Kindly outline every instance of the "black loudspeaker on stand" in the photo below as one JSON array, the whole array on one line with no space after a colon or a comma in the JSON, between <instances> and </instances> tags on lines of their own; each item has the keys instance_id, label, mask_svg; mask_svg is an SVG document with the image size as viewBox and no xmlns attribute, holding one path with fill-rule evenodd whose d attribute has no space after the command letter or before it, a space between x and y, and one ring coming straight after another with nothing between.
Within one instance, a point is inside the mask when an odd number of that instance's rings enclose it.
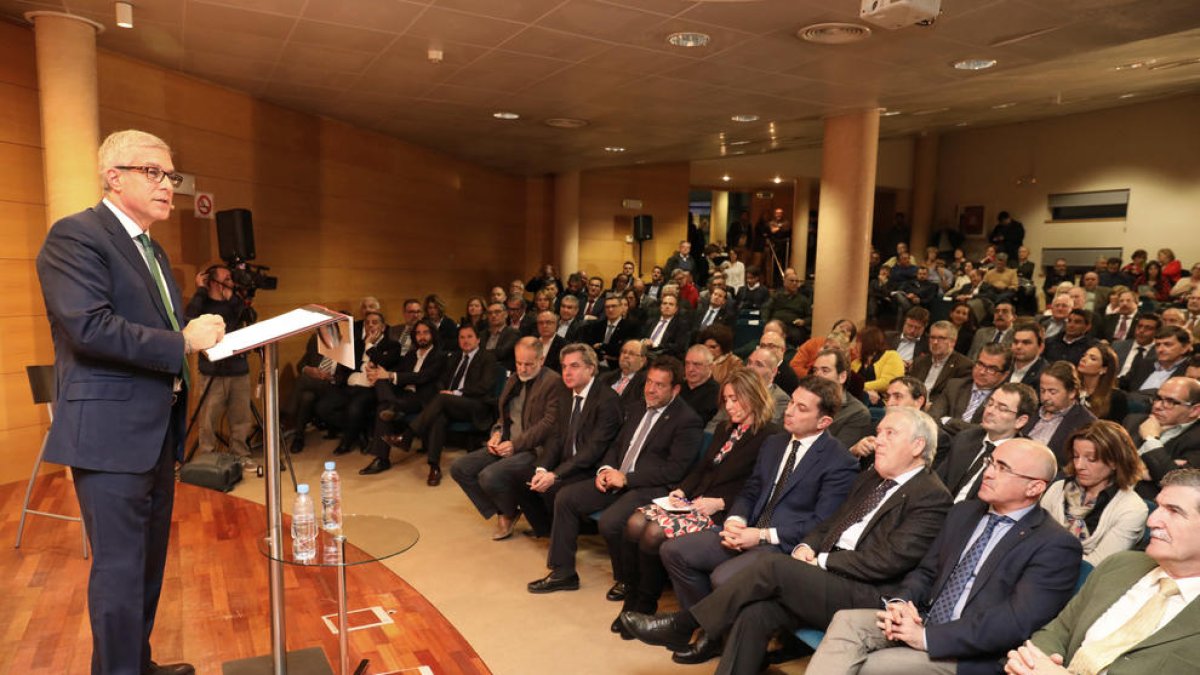
<instances>
[{"instance_id":1,"label":"black loudspeaker on stand","mask_svg":"<svg viewBox=\"0 0 1200 675\"><path fill-rule=\"evenodd\" d=\"M219 248L219 254L222 260L231 260L248 261L256 259L256 255L251 211L247 209L230 209L215 213Z\"/></svg>"},{"instance_id":2,"label":"black loudspeaker on stand","mask_svg":"<svg viewBox=\"0 0 1200 675\"><path fill-rule=\"evenodd\" d=\"M648 214L641 214L634 217L633 222L633 238L638 244L638 274L642 274L642 250L643 242L647 240L653 239L653 216Z\"/></svg>"}]
</instances>

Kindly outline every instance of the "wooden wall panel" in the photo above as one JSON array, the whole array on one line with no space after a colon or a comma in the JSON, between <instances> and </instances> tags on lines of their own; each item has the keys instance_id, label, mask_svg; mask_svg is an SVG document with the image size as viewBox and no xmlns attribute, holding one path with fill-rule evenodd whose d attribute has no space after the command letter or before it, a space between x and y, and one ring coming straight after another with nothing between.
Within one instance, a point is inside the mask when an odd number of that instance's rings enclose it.
<instances>
[{"instance_id":1,"label":"wooden wall panel","mask_svg":"<svg viewBox=\"0 0 1200 675\"><path fill-rule=\"evenodd\" d=\"M653 264L662 264L686 235L690 171L688 163L670 163L585 171L581 175L579 265L591 275L599 275L608 281L620 271L621 265L625 260L637 261L637 243L629 244L624 241L625 234L632 234L632 216L642 212L654 217L654 238L643 245L642 276L648 279ZM622 208L622 199L642 199L644 208L636 211Z\"/></svg>"}]
</instances>

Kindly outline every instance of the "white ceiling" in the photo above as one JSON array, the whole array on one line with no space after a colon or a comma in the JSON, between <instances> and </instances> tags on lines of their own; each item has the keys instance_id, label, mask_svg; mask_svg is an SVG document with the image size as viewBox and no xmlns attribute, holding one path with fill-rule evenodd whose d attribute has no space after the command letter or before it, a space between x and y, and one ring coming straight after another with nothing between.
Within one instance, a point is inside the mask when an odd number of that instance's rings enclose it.
<instances>
[{"instance_id":1,"label":"white ceiling","mask_svg":"<svg viewBox=\"0 0 1200 675\"><path fill-rule=\"evenodd\" d=\"M819 21L858 21L858 0L766 0L697 2L684 0L134 0L135 29L115 28L112 0L0 0L0 15L19 22L26 11L55 10L83 15L110 27L98 38L101 47L214 81L290 108L346 121L509 171L526 175L635 162L690 161L819 145L823 115L868 105L903 113L881 120L883 137L969 125L988 125L1077 112L1200 90L1200 0L943 0L941 17L931 26L889 31L875 26L867 41L845 46L814 45L795 38L797 29ZM681 30L703 31L713 38L707 48L681 49L666 44L666 35ZM966 57L995 58L999 65L981 73L957 71L949 64ZM591 123L583 129L557 129L542 123L552 117L583 118ZM498 121L490 115L499 109L520 113L520 121ZM431 45L444 50L444 62L435 65L426 58ZM759 122L739 125L731 115L758 114ZM1117 66L1153 60L1153 66L1119 70ZM605 146L625 147L623 154L606 153Z\"/></svg>"}]
</instances>

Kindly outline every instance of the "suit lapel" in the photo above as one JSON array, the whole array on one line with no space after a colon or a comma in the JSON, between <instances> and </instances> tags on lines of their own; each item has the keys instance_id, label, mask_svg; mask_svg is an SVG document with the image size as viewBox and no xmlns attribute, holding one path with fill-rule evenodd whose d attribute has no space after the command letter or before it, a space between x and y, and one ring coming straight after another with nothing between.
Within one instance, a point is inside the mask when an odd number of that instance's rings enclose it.
<instances>
[{"instance_id":1,"label":"suit lapel","mask_svg":"<svg viewBox=\"0 0 1200 675\"><path fill-rule=\"evenodd\" d=\"M992 573L996 570L1008 552L1032 535L1033 529L1039 526L1044 522L1046 515L1040 508L1036 508L1024 518L1012 526L1001 540L993 548L979 570L972 584L971 590L968 596L968 602L978 593Z\"/></svg>"},{"instance_id":2,"label":"suit lapel","mask_svg":"<svg viewBox=\"0 0 1200 675\"><path fill-rule=\"evenodd\" d=\"M806 475L810 471L821 461L821 456L828 450L828 432L823 432L806 452L790 475L787 482L781 490L781 497L797 486ZM790 439L784 447L784 456L790 443Z\"/></svg>"},{"instance_id":3,"label":"suit lapel","mask_svg":"<svg viewBox=\"0 0 1200 675\"><path fill-rule=\"evenodd\" d=\"M926 469L917 474L883 502L871 519L866 525L863 531L864 535L872 529L882 516L894 509L899 508L902 504L906 502L909 492L917 488L928 475L928 470Z\"/></svg>"},{"instance_id":4,"label":"suit lapel","mask_svg":"<svg viewBox=\"0 0 1200 675\"><path fill-rule=\"evenodd\" d=\"M1173 641L1196 636L1200 620L1200 603L1194 600L1167 624L1130 650L1131 652L1156 646Z\"/></svg>"},{"instance_id":5,"label":"suit lapel","mask_svg":"<svg viewBox=\"0 0 1200 675\"><path fill-rule=\"evenodd\" d=\"M171 323L167 307L164 304L156 284L151 275L138 243L134 242L116 216L102 201L94 210L100 218L112 239L116 250L125 258L142 280L151 299L167 326ZM174 297L178 294L174 287L173 281L167 282L168 274L162 271L166 269L169 273L169 267L165 266L157 246L152 244L154 251L173 303L177 308L181 301ZM179 319L179 326L184 325Z\"/></svg>"}]
</instances>

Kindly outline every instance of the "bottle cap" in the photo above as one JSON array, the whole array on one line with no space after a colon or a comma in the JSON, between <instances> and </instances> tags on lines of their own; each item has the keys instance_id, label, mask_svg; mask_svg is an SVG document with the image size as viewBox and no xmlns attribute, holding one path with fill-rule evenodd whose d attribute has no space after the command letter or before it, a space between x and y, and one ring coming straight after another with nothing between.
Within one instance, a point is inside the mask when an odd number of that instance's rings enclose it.
<instances>
[{"instance_id":1,"label":"bottle cap","mask_svg":"<svg viewBox=\"0 0 1200 675\"><path fill-rule=\"evenodd\" d=\"M296 488L298 494L309 494L309 484L300 483Z\"/></svg>"},{"instance_id":2,"label":"bottle cap","mask_svg":"<svg viewBox=\"0 0 1200 675\"><path fill-rule=\"evenodd\" d=\"M324 464L324 469L327 471L331 471L335 470L335 461L326 461Z\"/></svg>"}]
</instances>

